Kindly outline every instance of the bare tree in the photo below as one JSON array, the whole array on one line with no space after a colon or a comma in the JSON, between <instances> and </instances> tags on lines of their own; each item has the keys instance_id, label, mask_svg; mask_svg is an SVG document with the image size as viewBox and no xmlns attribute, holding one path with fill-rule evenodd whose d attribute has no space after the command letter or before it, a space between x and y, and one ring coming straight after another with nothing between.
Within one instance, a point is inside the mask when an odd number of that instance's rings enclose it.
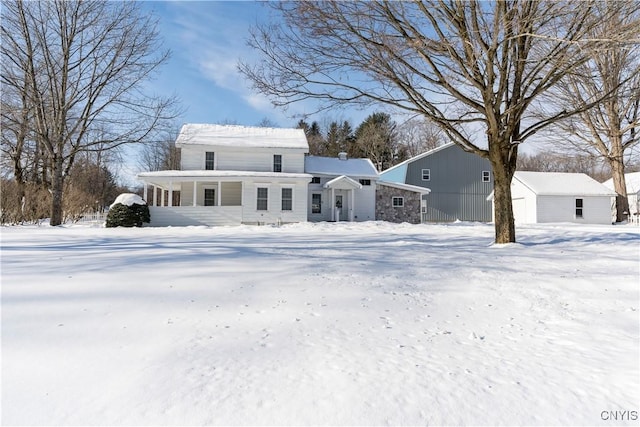
<instances>
[{"instance_id":1,"label":"bare tree","mask_svg":"<svg viewBox=\"0 0 640 427\"><path fill-rule=\"evenodd\" d=\"M312 99L323 101L322 109L338 104L386 104L427 118L440 126L448 137L463 148L488 159L492 165L494 179L495 239L497 243L515 242L515 231L510 184L516 168L518 145L549 125L595 105L611 94L605 91L585 105L572 109L549 107L544 118L533 117L530 107L566 76L589 59L586 51L601 45L616 47L618 43L638 42L638 21L614 28L604 40L590 37L609 17L592 14L596 1L572 2L503 1L495 2L434 0L407 2L368 1L340 2L281 2L272 4L281 14L283 24L257 27L248 43L261 54L261 61L254 65L241 62L240 69L253 83L256 90L270 97L275 105L285 107L291 103Z\"/></svg>"},{"instance_id":2,"label":"bare tree","mask_svg":"<svg viewBox=\"0 0 640 427\"><path fill-rule=\"evenodd\" d=\"M406 148L408 157L413 157L420 154L434 149L446 143L446 137L442 129L422 116L414 117L400 124L397 129L398 139Z\"/></svg>"},{"instance_id":3,"label":"bare tree","mask_svg":"<svg viewBox=\"0 0 640 427\"><path fill-rule=\"evenodd\" d=\"M175 146L175 142L179 132L178 128L163 133L158 140L149 142L144 144L138 155L138 165L141 170L150 171L173 170L180 170L181 166L181 154L180 149Z\"/></svg>"},{"instance_id":4,"label":"bare tree","mask_svg":"<svg viewBox=\"0 0 640 427\"><path fill-rule=\"evenodd\" d=\"M59 225L63 219L63 193L65 177L72 168L76 155L81 152L109 149L123 145L143 141L155 131L160 121L174 114L171 110L173 100L150 97L143 92L143 85L168 57L168 52L161 50L155 19L142 11L135 2L68 1L63 0L31 2L17 1L2 2L2 86L7 89L7 96L23 97L23 102L5 98L3 90L3 105L27 108L29 115L11 114L17 130L24 124L35 140L46 152L50 176L51 206L51 225ZM96 139L89 132L97 127L102 130L102 138Z\"/></svg>"},{"instance_id":5,"label":"bare tree","mask_svg":"<svg viewBox=\"0 0 640 427\"><path fill-rule=\"evenodd\" d=\"M555 141L554 146L570 154L577 153L581 156L594 156L607 162L611 172L616 193L617 221L624 221L629 211L625 179L625 156L640 140L640 42L626 44L622 49L618 46L601 46L588 52L589 60L567 76L551 94L552 102L563 105L567 108L578 108L589 103L603 92L612 94L606 100L566 120L558 122L549 138ZM602 37L615 31L616 28L631 25L639 26L640 14L637 3L631 2L616 4L609 2L600 2L594 8L594 15L606 18L602 27L595 28L590 37ZM557 143L557 136L563 137L563 143ZM609 13L612 7L616 8L614 13ZM562 131L558 136L558 130Z\"/></svg>"}]
</instances>

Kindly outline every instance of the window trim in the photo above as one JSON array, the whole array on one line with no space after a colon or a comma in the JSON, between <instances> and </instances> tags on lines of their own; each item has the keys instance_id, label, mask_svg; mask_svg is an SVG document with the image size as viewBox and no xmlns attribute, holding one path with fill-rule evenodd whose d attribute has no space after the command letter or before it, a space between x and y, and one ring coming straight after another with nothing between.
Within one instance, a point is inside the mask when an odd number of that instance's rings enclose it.
<instances>
[{"instance_id":1,"label":"window trim","mask_svg":"<svg viewBox=\"0 0 640 427\"><path fill-rule=\"evenodd\" d=\"M256 211L268 211L269 209L269 187L267 186L259 186L257 187L256 188ZM260 190L265 190L266 192L266 197L262 198L260 196ZM260 201L261 201L264 200L265 202L265 206L263 210L260 206Z\"/></svg>"},{"instance_id":2,"label":"window trim","mask_svg":"<svg viewBox=\"0 0 640 427\"><path fill-rule=\"evenodd\" d=\"M404 206L404 197L402 196L393 196L392 199L392 207L397 208L403 208ZM401 203L396 203L396 201L400 202Z\"/></svg>"},{"instance_id":3,"label":"window trim","mask_svg":"<svg viewBox=\"0 0 640 427\"><path fill-rule=\"evenodd\" d=\"M283 160L281 154L274 154L273 157L273 172L276 172L281 173L282 171ZM277 159L280 161L276 162L276 160Z\"/></svg>"},{"instance_id":4,"label":"window trim","mask_svg":"<svg viewBox=\"0 0 640 427\"><path fill-rule=\"evenodd\" d=\"M216 159L215 152L209 151L205 151L205 162L204 169L207 170L216 170ZM212 158L209 162L208 156L211 154ZM211 168L207 167L211 164Z\"/></svg>"},{"instance_id":5,"label":"window trim","mask_svg":"<svg viewBox=\"0 0 640 427\"><path fill-rule=\"evenodd\" d=\"M294 203L294 188L292 187L286 186L288 187L281 187L281 211L284 212L291 212L293 211ZM289 199L285 199L284 196L284 190L290 190L291 194ZM290 207L289 209L285 209L284 204L285 200L288 200L290 203Z\"/></svg>"},{"instance_id":6,"label":"window trim","mask_svg":"<svg viewBox=\"0 0 640 427\"><path fill-rule=\"evenodd\" d=\"M482 182L485 183L490 183L491 181L491 176L490 171L483 170L482 173Z\"/></svg>"},{"instance_id":7,"label":"window trim","mask_svg":"<svg viewBox=\"0 0 640 427\"><path fill-rule=\"evenodd\" d=\"M430 181L430 177L431 173L430 168L423 168L421 172L422 181ZM425 171L427 171L426 174L426 179L425 176Z\"/></svg>"},{"instance_id":8,"label":"window trim","mask_svg":"<svg viewBox=\"0 0 640 427\"><path fill-rule=\"evenodd\" d=\"M578 219L583 219L584 217L584 198L576 198L575 201L575 218Z\"/></svg>"}]
</instances>

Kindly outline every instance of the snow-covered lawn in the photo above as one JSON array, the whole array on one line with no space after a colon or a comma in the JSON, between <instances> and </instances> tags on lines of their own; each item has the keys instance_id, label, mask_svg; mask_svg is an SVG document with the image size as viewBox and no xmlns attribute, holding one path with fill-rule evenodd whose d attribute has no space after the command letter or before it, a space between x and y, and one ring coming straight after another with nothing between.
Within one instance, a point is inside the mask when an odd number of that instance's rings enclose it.
<instances>
[{"instance_id":1,"label":"snow-covered lawn","mask_svg":"<svg viewBox=\"0 0 640 427\"><path fill-rule=\"evenodd\" d=\"M2 228L2 421L3 425L127 425L294 424L371 425L538 424L637 425L640 408L639 291L640 229L633 226L591 226L558 225L519 227L519 245L492 246L493 228L489 225L397 225L374 223L303 224L275 227L129 229L21 227Z\"/></svg>"}]
</instances>

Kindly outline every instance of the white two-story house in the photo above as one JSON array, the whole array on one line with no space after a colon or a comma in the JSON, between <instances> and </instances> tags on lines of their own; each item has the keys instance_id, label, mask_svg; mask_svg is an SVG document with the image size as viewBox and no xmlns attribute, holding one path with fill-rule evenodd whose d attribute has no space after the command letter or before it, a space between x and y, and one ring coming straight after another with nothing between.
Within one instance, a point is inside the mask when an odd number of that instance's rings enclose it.
<instances>
[{"instance_id":1,"label":"white two-story house","mask_svg":"<svg viewBox=\"0 0 640 427\"><path fill-rule=\"evenodd\" d=\"M313 176L304 173L305 155L309 150L304 131L300 129L284 129L202 124L187 124L182 127L175 146L181 149L181 170L146 172L137 175L144 185L144 197L150 208L152 226L266 224L275 224L307 221L308 185Z\"/></svg>"}]
</instances>

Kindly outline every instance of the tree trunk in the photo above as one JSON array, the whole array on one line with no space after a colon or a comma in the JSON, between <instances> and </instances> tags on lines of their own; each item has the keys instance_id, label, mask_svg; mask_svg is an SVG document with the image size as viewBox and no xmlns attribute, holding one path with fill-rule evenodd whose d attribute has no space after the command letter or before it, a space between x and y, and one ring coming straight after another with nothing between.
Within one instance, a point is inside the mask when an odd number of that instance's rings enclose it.
<instances>
[{"instance_id":1,"label":"tree trunk","mask_svg":"<svg viewBox=\"0 0 640 427\"><path fill-rule=\"evenodd\" d=\"M50 226L56 226L61 225L63 220L63 190L64 182L62 157L58 155L52 157L51 166L51 188L50 188L52 196L50 218Z\"/></svg>"},{"instance_id":2,"label":"tree trunk","mask_svg":"<svg viewBox=\"0 0 640 427\"><path fill-rule=\"evenodd\" d=\"M614 191L617 193L616 198L616 222L622 222L628 220L629 210L629 205L627 196L625 175L624 174L624 165L622 155L609 157L609 162L612 173L614 187Z\"/></svg>"},{"instance_id":3,"label":"tree trunk","mask_svg":"<svg viewBox=\"0 0 640 427\"><path fill-rule=\"evenodd\" d=\"M517 148L512 150L511 157L508 149L505 153L497 144L490 144L489 155L489 160L491 161L494 178L494 211L495 233L495 243L499 244L512 243L516 242L515 226L513 212L511 189L511 183L515 169L515 160Z\"/></svg>"}]
</instances>

